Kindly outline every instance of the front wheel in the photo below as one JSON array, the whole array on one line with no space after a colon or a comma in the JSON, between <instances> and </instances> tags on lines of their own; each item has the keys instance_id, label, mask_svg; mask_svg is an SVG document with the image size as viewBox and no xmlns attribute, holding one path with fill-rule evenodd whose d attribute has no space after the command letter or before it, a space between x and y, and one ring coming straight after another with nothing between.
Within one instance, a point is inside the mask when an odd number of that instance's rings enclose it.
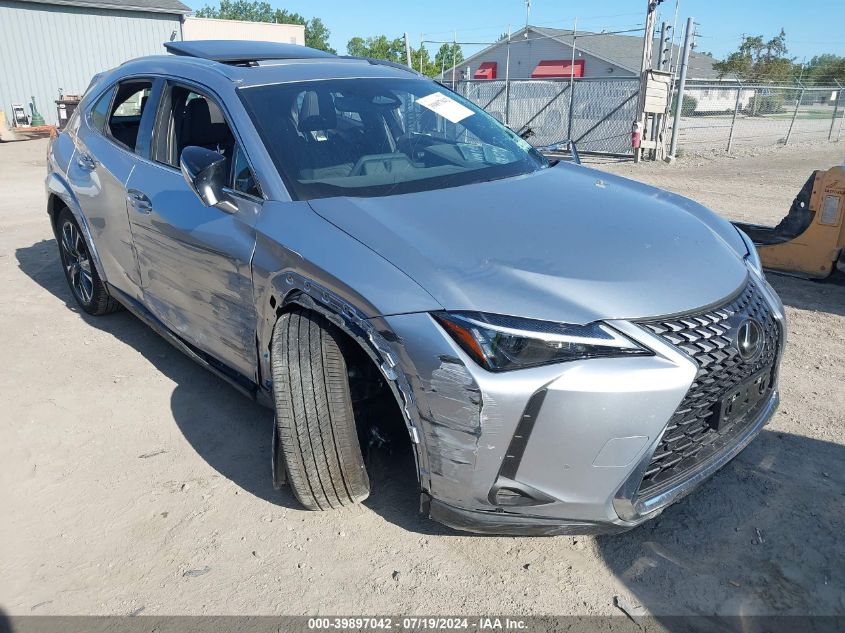
<instances>
[{"instance_id":1,"label":"front wheel","mask_svg":"<svg viewBox=\"0 0 845 633\"><path fill-rule=\"evenodd\" d=\"M65 208L60 213L56 222L60 257L67 282L78 305L87 313L93 315L101 315L119 310L122 306L111 297L96 270L84 237L75 218L69 209Z\"/></svg>"},{"instance_id":2,"label":"front wheel","mask_svg":"<svg viewBox=\"0 0 845 633\"><path fill-rule=\"evenodd\" d=\"M358 439L343 348L346 342L339 329L317 313L305 310L295 310L280 317L274 330L271 347L271 360L276 417L275 437L273 442L275 475L277 482L282 478L281 467L298 500L309 510L325 510L359 503L369 496L369 482Z\"/></svg>"}]
</instances>

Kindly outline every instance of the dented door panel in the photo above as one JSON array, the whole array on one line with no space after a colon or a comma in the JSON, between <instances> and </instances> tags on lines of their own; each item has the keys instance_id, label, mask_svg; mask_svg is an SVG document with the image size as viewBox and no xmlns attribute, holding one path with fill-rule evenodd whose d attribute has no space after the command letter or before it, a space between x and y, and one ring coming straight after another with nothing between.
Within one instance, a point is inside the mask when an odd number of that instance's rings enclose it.
<instances>
[{"instance_id":1,"label":"dented door panel","mask_svg":"<svg viewBox=\"0 0 845 633\"><path fill-rule=\"evenodd\" d=\"M137 300L141 296L139 271L129 224L125 194L125 186L138 158L132 153L117 147L114 143L83 125L76 139L76 149L67 169L67 179L84 212L94 241L106 247L100 249L101 262L108 282Z\"/></svg>"},{"instance_id":2,"label":"dented door panel","mask_svg":"<svg viewBox=\"0 0 845 633\"><path fill-rule=\"evenodd\" d=\"M255 379L256 358L255 343L255 316L250 265L255 242L254 226L261 205L245 199L239 200L239 210L232 214L213 207L206 207L188 187L181 173L171 168L144 160L128 181L127 190L145 196L150 208L130 208L130 218L141 270L145 304L152 313L181 337L250 379Z\"/></svg>"}]
</instances>

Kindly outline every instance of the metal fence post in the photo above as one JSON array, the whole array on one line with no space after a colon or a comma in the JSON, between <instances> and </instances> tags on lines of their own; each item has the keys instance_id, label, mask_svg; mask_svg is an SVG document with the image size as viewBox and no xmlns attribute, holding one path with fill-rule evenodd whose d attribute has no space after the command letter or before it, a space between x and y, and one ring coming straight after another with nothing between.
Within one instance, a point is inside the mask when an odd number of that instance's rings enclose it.
<instances>
[{"instance_id":1,"label":"metal fence post","mask_svg":"<svg viewBox=\"0 0 845 633\"><path fill-rule=\"evenodd\" d=\"M509 124L510 100L510 79L509 75L510 59L511 31L511 27L509 24L507 37L506 50L505 81L505 96L504 123L507 127Z\"/></svg>"},{"instance_id":2,"label":"metal fence post","mask_svg":"<svg viewBox=\"0 0 845 633\"><path fill-rule=\"evenodd\" d=\"M575 66L574 68L576 46L577 30L577 18L575 18L573 24L571 52L570 77L570 91L569 98L568 121L567 139L572 141L572 121L574 109L574 84Z\"/></svg>"},{"instance_id":3,"label":"metal fence post","mask_svg":"<svg viewBox=\"0 0 845 633\"><path fill-rule=\"evenodd\" d=\"M688 17L684 43L683 54L678 83L677 101L675 105L675 109L671 139L668 159L670 160L675 158L677 146L677 140L682 112L684 91L686 82L687 70L692 43L694 28L694 21L692 17Z\"/></svg>"},{"instance_id":4,"label":"metal fence post","mask_svg":"<svg viewBox=\"0 0 845 633\"><path fill-rule=\"evenodd\" d=\"M738 114L741 104L742 83L737 77L737 95L732 119L729 134L728 142L726 150L726 154L730 154L735 127Z\"/></svg>"},{"instance_id":5,"label":"metal fence post","mask_svg":"<svg viewBox=\"0 0 845 633\"><path fill-rule=\"evenodd\" d=\"M841 99L843 87L838 80L835 80L838 87L837 93L837 97L835 101L833 114L829 131L828 140L831 140L834 126L839 108L839 104Z\"/></svg>"},{"instance_id":6,"label":"metal fence post","mask_svg":"<svg viewBox=\"0 0 845 633\"><path fill-rule=\"evenodd\" d=\"M805 89L802 83L799 80L798 83L801 89L799 94L793 114L788 131L784 144L788 144L790 139L794 124L797 117L798 111L802 101Z\"/></svg>"}]
</instances>

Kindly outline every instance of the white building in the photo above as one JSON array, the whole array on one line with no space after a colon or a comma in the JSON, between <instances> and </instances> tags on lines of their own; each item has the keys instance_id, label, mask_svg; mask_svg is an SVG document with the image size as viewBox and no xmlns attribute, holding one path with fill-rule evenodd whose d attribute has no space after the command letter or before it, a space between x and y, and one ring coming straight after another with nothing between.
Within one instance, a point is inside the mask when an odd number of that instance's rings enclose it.
<instances>
[{"instance_id":1,"label":"white building","mask_svg":"<svg viewBox=\"0 0 845 633\"><path fill-rule=\"evenodd\" d=\"M218 39L223 40L252 40L287 43L301 45L305 45L305 25L291 24L283 24L201 18L190 16L185 18L182 28L182 36L184 40Z\"/></svg>"}]
</instances>

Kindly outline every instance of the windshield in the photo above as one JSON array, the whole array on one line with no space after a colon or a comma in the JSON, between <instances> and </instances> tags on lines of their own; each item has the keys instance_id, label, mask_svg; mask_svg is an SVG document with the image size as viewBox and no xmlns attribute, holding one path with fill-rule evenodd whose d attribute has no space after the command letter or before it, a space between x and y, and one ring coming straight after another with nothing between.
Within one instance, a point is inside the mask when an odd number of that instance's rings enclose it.
<instances>
[{"instance_id":1,"label":"windshield","mask_svg":"<svg viewBox=\"0 0 845 633\"><path fill-rule=\"evenodd\" d=\"M300 200L338 196L369 197L430 190L510 177L535 171L548 166L547 160L521 138L470 102L430 81L422 79L339 79L324 81L286 83L243 88L239 93L271 157L294 197Z\"/></svg>"}]
</instances>

